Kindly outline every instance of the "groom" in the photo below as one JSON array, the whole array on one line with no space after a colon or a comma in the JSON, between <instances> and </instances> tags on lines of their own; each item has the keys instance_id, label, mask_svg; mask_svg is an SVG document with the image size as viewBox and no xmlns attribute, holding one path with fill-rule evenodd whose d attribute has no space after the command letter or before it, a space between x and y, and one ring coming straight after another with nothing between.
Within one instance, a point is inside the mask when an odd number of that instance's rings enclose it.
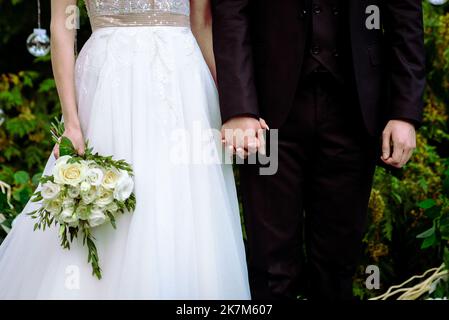
<instances>
[{"instance_id":1,"label":"groom","mask_svg":"<svg viewBox=\"0 0 449 320\"><path fill-rule=\"evenodd\" d=\"M249 270L253 299L296 298L300 286L305 286L308 299L333 299L344 300L352 298L352 279L357 263L376 161L380 159L387 165L400 168L408 162L415 147L415 127L419 125L422 115L422 96L425 84L423 33L421 0L212 0L214 16L214 43L224 130L253 130L253 134L245 141L230 139L226 142L239 154L243 155L251 152L264 119L272 129L278 129L279 169L273 176L261 176L257 165L240 166L241 184L248 241Z\"/></svg>"}]
</instances>

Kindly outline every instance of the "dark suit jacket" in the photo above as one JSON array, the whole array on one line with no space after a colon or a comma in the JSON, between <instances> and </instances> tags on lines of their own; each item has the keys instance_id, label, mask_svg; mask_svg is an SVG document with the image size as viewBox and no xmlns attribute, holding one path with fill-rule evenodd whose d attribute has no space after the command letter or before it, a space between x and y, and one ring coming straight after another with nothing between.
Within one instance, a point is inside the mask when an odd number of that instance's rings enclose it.
<instances>
[{"instance_id":1,"label":"dark suit jacket","mask_svg":"<svg viewBox=\"0 0 449 320\"><path fill-rule=\"evenodd\" d=\"M212 0L213 5L214 49L217 63L218 81L223 123L234 116L247 115L265 118L272 128L279 128L285 120L291 108L300 77L303 59L305 54L311 8L311 0ZM421 0L347 0L349 34L352 51L352 66L360 105L368 133L378 134L387 119L403 119L419 124L422 117L422 96L425 84L425 56L423 36L423 24ZM366 8L371 5L377 5L380 9L382 29L369 30L366 26Z\"/></svg>"}]
</instances>

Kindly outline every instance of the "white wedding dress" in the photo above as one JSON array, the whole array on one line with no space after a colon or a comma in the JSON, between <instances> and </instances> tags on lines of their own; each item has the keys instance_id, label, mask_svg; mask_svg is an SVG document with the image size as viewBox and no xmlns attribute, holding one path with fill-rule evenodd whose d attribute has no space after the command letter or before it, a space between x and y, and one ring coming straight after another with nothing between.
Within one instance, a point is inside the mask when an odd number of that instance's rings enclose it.
<instances>
[{"instance_id":1,"label":"white wedding dress","mask_svg":"<svg viewBox=\"0 0 449 320\"><path fill-rule=\"evenodd\" d=\"M217 91L212 77L189 26L189 0L86 0L94 33L81 51L76 63L76 82L79 116L85 136L97 152L129 161L134 167L137 204L134 212L119 217L116 231L109 225L100 226L94 233L99 254L103 277L101 281L92 276L86 249L78 240L70 251L61 249L56 229L32 232L34 222L26 213L34 210L36 205L30 202L22 214L18 216L10 233L0 247L0 299L250 299L238 204L231 165L182 162L172 152L180 136L172 133L186 132L191 135L199 127L204 129L221 127ZM210 138L198 142L214 154L221 147L219 140ZM54 163L51 156L43 174L50 174ZM192 144L186 143L186 153L196 154Z\"/></svg>"}]
</instances>

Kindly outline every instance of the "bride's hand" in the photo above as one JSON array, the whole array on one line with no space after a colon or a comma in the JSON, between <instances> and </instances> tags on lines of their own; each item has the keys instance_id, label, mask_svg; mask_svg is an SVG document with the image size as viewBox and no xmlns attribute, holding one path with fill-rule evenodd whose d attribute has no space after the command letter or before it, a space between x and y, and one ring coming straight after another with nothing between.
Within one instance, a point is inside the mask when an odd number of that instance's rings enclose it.
<instances>
[{"instance_id":1,"label":"bride's hand","mask_svg":"<svg viewBox=\"0 0 449 320\"><path fill-rule=\"evenodd\" d=\"M83 155L85 151L85 142L81 129L66 129L64 132L63 136L66 137L71 140L72 143L75 149L79 155ZM53 150L54 155L58 160L59 156L59 144L56 144Z\"/></svg>"}]
</instances>

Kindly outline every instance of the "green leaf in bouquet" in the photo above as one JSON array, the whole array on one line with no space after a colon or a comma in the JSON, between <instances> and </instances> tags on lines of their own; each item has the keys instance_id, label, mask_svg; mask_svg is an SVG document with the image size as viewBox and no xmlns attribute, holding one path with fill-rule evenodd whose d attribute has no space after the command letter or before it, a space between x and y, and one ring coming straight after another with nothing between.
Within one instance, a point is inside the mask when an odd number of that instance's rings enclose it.
<instances>
[{"instance_id":1,"label":"green leaf in bouquet","mask_svg":"<svg viewBox=\"0 0 449 320\"><path fill-rule=\"evenodd\" d=\"M59 144L59 150L60 156L72 155L76 153L75 149L70 139L66 137L61 137Z\"/></svg>"},{"instance_id":2,"label":"green leaf in bouquet","mask_svg":"<svg viewBox=\"0 0 449 320\"><path fill-rule=\"evenodd\" d=\"M52 176L42 176L39 181L39 183L44 184L42 183L50 182L48 181L54 182L54 177Z\"/></svg>"},{"instance_id":3,"label":"green leaf in bouquet","mask_svg":"<svg viewBox=\"0 0 449 320\"><path fill-rule=\"evenodd\" d=\"M78 233L79 229L78 228L70 227L69 230L70 238L70 242L73 242L74 239L77 238Z\"/></svg>"},{"instance_id":4,"label":"green leaf in bouquet","mask_svg":"<svg viewBox=\"0 0 449 320\"><path fill-rule=\"evenodd\" d=\"M133 211L135 210L136 202L135 194L134 193L126 200L125 205L127 210L129 211Z\"/></svg>"},{"instance_id":5,"label":"green leaf in bouquet","mask_svg":"<svg viewBox=\"0 0 449 320\"><path fill-rule=\"evenodd\" d=\"M88 263L90 263L92 267L92 275L96 276L100 281L102 277L101 273L101 269L99 265L99 260L98 253L94 240L95 240L93 236L91 234L89 227L83 226L82 231L83 229L84 234L83 243L87 245L88 251Z\"/></svg>"},{"instance_id":6,"label":"green leaf in bouquet","mask_svg":"<svg viewBox=\"0 0 449 320\"><path fill-rule=\"evenodd\" d=\"M113 214L109 212L107 212L107 216L109 217L110 221L111 224L114 229L116 229L117 228L116 223L116 222L115 218Z\"/></svg>"},{"instance_id":7,"label":"green leaf in bouquet","mask_svg":"<svg viewBox=\"0 0 449 320\"><path fill-rule=\"evenodd\" d=\"M65 225L63 224L61 224L59 230L59 236L62 237L64 235L65 231Z\"/></svg>"},{"instance_id":8,"label":"green leaf in bouquet","mask_svg":"<svg viewBox=\"0 0 449 320\"><path fill-rule=\"evenodd\" d=\"M61 244L62 248L69 250L70 250L70 242L68 238L69 226L63 223L60 226L59 232Z\"/></svg>"},{"instance_id":9,"label":"green leaf in bouquet","mask_svg":"<svg viewBox=\"0 0 449 320\"><path fill-rule=\"evenodd\" d=\"M54 143L58 143L60 138L63 136L65 129L64 124L61 120L56 117L55 117L53 122L51 124L51 132Z\"/></svg>"},{"instance_id":10,"label":"green leaf in bouquet","mask_svg":"<svg viewBox=\"0 0 449 320\"><path fill-rule=\"evenodd\" d=\"M44 199L42 198L44 197L42 197L40 192L36 192L31 199L31 202L38 202Z\"/></svg>"}]
</instances>

